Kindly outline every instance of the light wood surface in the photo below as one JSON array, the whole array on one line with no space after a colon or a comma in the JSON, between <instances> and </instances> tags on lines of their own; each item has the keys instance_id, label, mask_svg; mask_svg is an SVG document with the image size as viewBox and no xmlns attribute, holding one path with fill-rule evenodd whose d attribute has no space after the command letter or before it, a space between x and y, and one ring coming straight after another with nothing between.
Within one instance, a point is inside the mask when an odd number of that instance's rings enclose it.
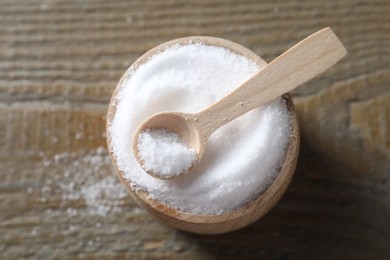
<instances>
[{"instance_id":1,"label":"light wood surface","mask_svg":"<svg viewBox=\"0 0 390 260\"><path fill-rule=\"evenodd\" d=\"M31 258L40 259L87 258L176 259L388 259L390 252L390 154L389 133L390 125L389 86L390 4L388 0L294 1L181 1L163 1L81 0L77 1L41 0L20 1L0 0L0 254L1 259ZM116 191L109 194L110 200L96 199L97 205L104 205L112 211L105 215L80 193L80 189L111 176L110 165L106 149L95 151L100 146L105 147L105 117L110 96L121 75L138 57L153 47L172 39L195 35L208 35L229 39L244 45L269 62L305 36L329 25L346 47L349 53L337 66L292 93L301 128L302 147L296 173L282 200L261 220L239 231L217 236L190 235L165 226L149 213L139 208L131 198L118 196L123 190L113 184Z\"/></svg>"},{"instance_id":2,"label":"light wood surface","mask_svg":"<svg viewBox=\"0 0 390 260\"><path fill-rule=\"evenodd\" d=\"M192 114L188 113L168 112L159 113L148 118L141 123L134 136L133 147L134 154L143 168L144 162L139 154L138 144L141 132L147 129L156 128L161 128L168 129L179 134L185 141L196 153L196 157L191 165L180 173L168 174L162 174L145 168L145 171L153 177L161 179L172 179L188 173L200 163L207 146L207 142L211 134L224 125L248 112L293 90L331 67L347 54L345 48L329 27L312 34L295 45L267 65L259 72L243 84L214 104L202 111ZM234 48L227 43L229 50ZM129 79L130 75L124 77ZM190 38L190 41L196 40ZM149 56L153 56L152 52Z\"/></svg>"}]
</instances>

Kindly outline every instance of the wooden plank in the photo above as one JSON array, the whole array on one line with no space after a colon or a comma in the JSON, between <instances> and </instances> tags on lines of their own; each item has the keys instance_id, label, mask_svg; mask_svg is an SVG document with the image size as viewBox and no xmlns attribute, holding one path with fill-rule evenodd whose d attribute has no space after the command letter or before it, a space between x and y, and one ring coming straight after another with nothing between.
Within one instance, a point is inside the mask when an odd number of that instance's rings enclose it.
<instances>
[{"instance_id":1,"label":"wooden plank","mask_svg":"<svg viewBox=\"0 0 390 260\"><path fill-rule=\"evenodd\" d=\"M388 259L390 255L390 104L390 69L390 2L386 0L296 1L225 1L221 0L127 1L120 0L46 1L39 0L23 1L0 0L0 234L0 258L76 258L185 259L253 258L342 259ZM297 172L284 198L265 218L238 232L217 236L191 235L168 228L141 209L124 193L124 189L113 176L105 146L105 114L112 91L120 77L130 64L147 50L167 40L191 35L210 35L235 41L251 49L269 61L308 35L329 25L345 45L349 53L338 65L292 94L301 126L303 146Z\"/></svg>"},{"instance_id":2,"label":"wooden plank","mask_svg":"<svg viewBox=\"0 0 390 260\"><path fill-rule=\"evenodd\" d=\"M41 102L18 102L11 105L7 104L0 105L0 117L5 124L2 125L3 130L4 142L0 149L0 153L3 158L9 158L16 155L21 157L26 156L33 156L43 152L54 154L64 151L75 151L93 149L105 145L105 131L106 105L96 104L93 103L76 106L72 106L66 103L62 104L53 104L49 102Z\"/></svg>"}]
</instances>

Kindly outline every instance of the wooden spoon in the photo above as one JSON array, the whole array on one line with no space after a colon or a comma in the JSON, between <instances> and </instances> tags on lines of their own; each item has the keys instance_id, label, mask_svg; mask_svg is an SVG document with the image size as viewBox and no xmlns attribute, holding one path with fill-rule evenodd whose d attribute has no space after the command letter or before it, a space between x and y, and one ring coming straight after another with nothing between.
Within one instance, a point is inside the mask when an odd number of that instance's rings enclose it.
<instances>
[{"instance_id":1,"label":"wooden spoon","mask_svg":"<svg viewBox=\"0 0 390 260\"><path fill-rule=\"evenodd\" d=\"M145 169L147 173L157 178L164 179L170 179L186 173L197 164L200 162L205 150L206 144L209 137L214 131L238 117L269 101L273 100L282 95L292 90L323 72L335 64L346 54L346 50L337 37L330 28L325 28L309 36L275 59L249 80L222 99L206 109L200 112L195 114L171 112L163 112L150 117L141 123L134 136L133 149L139 163L143 166L144 162L139 154L138 145L138 139L141 132L147 129L154 128L164 128L178 133L191 148L195 150L196 154L196 158L190 167L179 174L176 173L167 175Z\"/></svg>"}]
</instances>

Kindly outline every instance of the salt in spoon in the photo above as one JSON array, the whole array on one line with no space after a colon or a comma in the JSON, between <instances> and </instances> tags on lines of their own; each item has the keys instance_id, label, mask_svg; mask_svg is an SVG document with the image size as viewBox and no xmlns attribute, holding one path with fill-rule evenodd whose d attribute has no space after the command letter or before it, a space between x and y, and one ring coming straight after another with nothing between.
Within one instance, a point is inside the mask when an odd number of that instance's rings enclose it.
<instances>
[{"instance_id":1,"label":"salt in spoon","mask_svg":"<svg viewBox=\"0 0 390 260\"><path fill-rule=\"evenodd\" d=\"M178 133L192 150L196 151L196 157L189 168L177 174L162 174L143 167L148 174L160 179L169 179L177 177L190 171L195 165L199 164L204 153L207 141L209 137L214 131L238 117L250 111L263 104L273 100L303 84L329 68L339 61L346 53L346 49L331 29L328 27L311 35L300 42L275 59L242 85L223 98L206 109L196 114L175 112L164 112L153 115L141 123L134 136L133 143L133 148L135 156L142 167L144 164L143 159L139 154L138 143L141 132L147 129L162 128Z\"/></svg>"}]
</instances>

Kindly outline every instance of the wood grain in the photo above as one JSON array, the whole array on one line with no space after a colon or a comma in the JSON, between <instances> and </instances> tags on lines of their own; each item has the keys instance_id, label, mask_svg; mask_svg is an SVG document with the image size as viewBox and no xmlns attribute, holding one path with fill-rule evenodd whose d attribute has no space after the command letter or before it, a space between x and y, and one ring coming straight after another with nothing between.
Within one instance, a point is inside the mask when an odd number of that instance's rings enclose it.
<instances>
[{"instance_id":1,"label":"wood grain","mask_svg":"<svg viewBox=\"0 0 390 260\"><path fill-rule=\"evenodd\" d=\"M19 1L0 0L0 234L0 258L8 259L21 258L50 259L83 257L94 258L166 259L226 259L230 258L257 259L388 259L390 254L390 143L389 124L390 4L388 0L294 1L226 1L184 0L162 1L82 0L78 1L42 0ZM109 213L98 215L94 204L88 204L80 189L111 176L107 153L99 147L105 144L104 128L106 111L110 96L118 80L128 66L146 51L159 44L176 38L195 35L209 35L228 39L244 45L269 61L308 35L326 26L332 27L350 53L341 62L314 81L292 93L301 126L303 145L297 172L282 201L263 219L243 230L219 236L190 235L168 228L141 209L128 197L94 198L97 202L108 207ZM80 196L72 198L73 193Z\"/></svg>"}]
</instances>

